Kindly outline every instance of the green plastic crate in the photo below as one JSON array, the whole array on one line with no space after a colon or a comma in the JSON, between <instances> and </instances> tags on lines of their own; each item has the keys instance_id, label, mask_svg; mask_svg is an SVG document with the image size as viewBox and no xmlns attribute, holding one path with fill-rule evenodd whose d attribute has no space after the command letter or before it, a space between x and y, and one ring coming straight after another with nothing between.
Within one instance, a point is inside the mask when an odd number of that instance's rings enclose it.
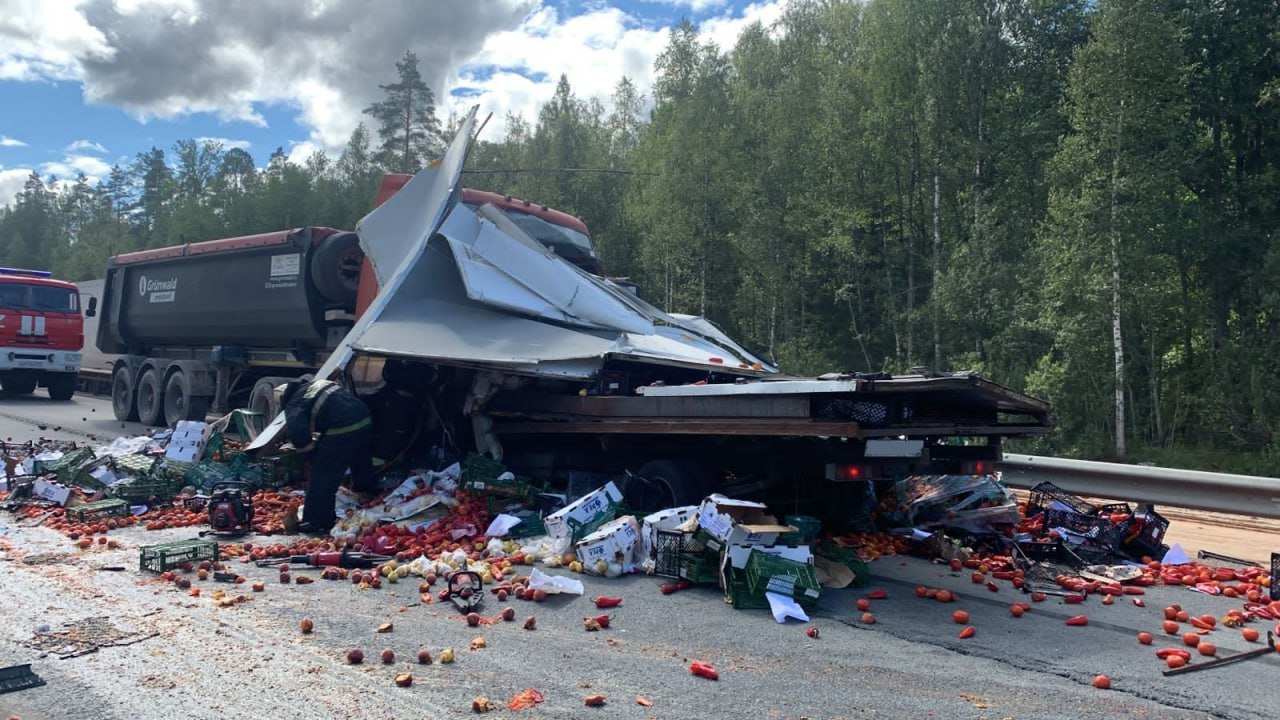
<instances>
[{"instance_id":1,"label":"green plastic crate","mask_svg":"<svg viewBox=\"0 0 1280 720\"><path fill-rule=\"evenodd\" d=\"M770 605L763 593L758 593L751 590L749 583L743 570L730 567L727 570L725 591L726 597L735 609L745 610L754 609L769 609Z\"/></svg>"},{"instance_id":2,"label":"green plastic crate","mask_svg":"<svg viewBox=\"0 0 1280 720\"><path fill-rule=\"evenodd\" d=\"M129 516L129 504L119 499L106 499L73 507L66 510L66 518L78 522L112 516Z\"/></svg>"},{"instance_id":3,"label":"green plastic crate","mask_svg":"<svg viewBox=\"0 0 1280 720\"><path fill-rule=\"evenodd\" d=\"M171 500L176 490L175 483L163 477L136 477L129 481L124 481L114 485L112 491L115 497L133 504L144 504L156 498L163 500Z\"/></svg>"},{"instance_id":4,"label":"green plastic crate","mask_svg":"<svg viewBox=\"0 0 1280 720\"><path fill-rule=\"evenodd\" d=\"M784 520L784 524L796 527L798 531L785 533L780 536L779 542L786 545L810 545L816 540L821 530L822 524L820 520L814 517L805 515L787 515Z\"/></svg>"},{"instance_id":5,"label":"green plastic crate","mask_svg":"<svg viewBox=\"0 0 1280 720\"><path fill-rule=\"evenodd\" d=\"M216 541L208 540L193 539L169 543L140 547L140 571L160 573L176 568L188 562L201 562L207 560L215 563L219 558L219 547Z\"/></svg>"},{"instance_id":6,"label":"green plastic crate","mask_svg":"<svg viewBox=\"0 0 1280 720\"><path fill-rule=\"evenodd\" d=\"M89 468L97 458L92 448L85 446L67 453L50 466L50 471L55 474L59 483L68 486L76 486L91 489L101 489L106 486L87 472Z\"/></svg>"},{"instance_id":7,"label":"green plastic crate","mask_svg":"<svg viewBox=\"0 0 1280 720\"><path fill-rule=\"evenodd\" d=\"M836 563L842 564L853 572L855 578L849 587L865 587L870 585L870 573L868 565L858 556L855 549L840 546L830 542L824 542L815 547L814 554Z\"/></svg>"},{"instance_id":8,"label":"green plastic crate","mask_svg":"<svg viewBox=\"0 0 1280 720\"><path fill-rule=\"evenodd\" d=\"M118 473L127 474L135 477L140 476L150 476L155 473L157 462L157 456L142 454L131 454L113 458L111 462Z\"/></svg>"},{"instance_id":9,"label":"green plastic crate","mask_svg":"<svg viewBox=\"0 0 1280 720\"><path fill-rule=\"evenodd\" d=\"M745 570L749 588L753 593L760 594L771 592L790 597L803 605L811 605L817 602L820 592L820 588L815 569L812 565L787 559L779 556L763 552L751 552L747 560Z\"/></svg>"},{"instance_id":10,"label":"green plastic crate","mask_svg":"<svg viewBox=\"0 0 1280 720\"><path fill-rule=\"evenodd\" d=\"M534 516L523 516L520 523L515 526L508 532L507 537L511 539L517 539L541 536L546 534L545 524L542 518Z\"/></svg>"}]
</instances>

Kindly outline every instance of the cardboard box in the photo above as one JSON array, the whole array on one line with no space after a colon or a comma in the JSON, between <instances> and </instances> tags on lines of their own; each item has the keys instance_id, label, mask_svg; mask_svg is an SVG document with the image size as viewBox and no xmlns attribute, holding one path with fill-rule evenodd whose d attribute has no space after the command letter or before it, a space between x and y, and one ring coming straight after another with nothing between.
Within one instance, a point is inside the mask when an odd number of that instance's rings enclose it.
<instances>
[{"instance_id":1,"label":"cardboard box","mask_svg":"<svg viewBox=\"0 0 1280 720\"><path fill-rule=\"evenodd\" d=\"M642 528L642 550L644 558L655 558L655 552L656 535L658 530L676 530L696 516L698 506L687 506L658 511L649 515L644 518Z\"/></svg>"},{"instance_id":2,"label":"cardboard box","mask_svg":"<svg viewBox=\"0 0 1280 720\"><path fill-rule=\"evenodd\" d=\"M617 505L622 501L622 495L614 483L610 481L598 489L587 494L565 507L545 517L544 521L548 535L553 538L574 540L581 539L615 517Z\"/></svg>"},{"instance_id":3,"label":"cardboard box","mask_svg":"<svg viewBox=\"0 0 1280 720\"><path fill-rule=\"evenodd\" d=\"M779 524L776 518L768 513L763 503L734 499L718 494L713 494L704 500L698 510L698 525L711 537L727 545L742 544L773 545L780 534L798 530L793 526Z\"/></svg>"},{"instance_id":4,"label":"cardboard box","mask_svg":"<svg viewBox=\"0 0 1280 720\"><path fill-rule=\"evenodd\" d=\"M211 429L208 423L187 420L179 422L172 433L166 446L165 457L183 462L192 463L197 462L202 458L211 433Z\"/></svg>"},{"instance_id":5,"label":"cardboard box","mask_svg":"<svg viewBox=\"0 0 1280 720\"><path fill-rule=\"evenodd\" d=\"M56 503L64 507L70 497L71 492L70 488L41 478L36 480L33 485L32 490L33 496L42 498Z\"/></svg>"},{"instance_id":6,"label":"cardboard box","mask_svg":"<svg viewBox=\"0 0 1280 720\"><path fill-rule=\"evenodd\" d=\"M640 546L640 525L633 516L628 515L611 521L585 537L576 544L576 555L581 562L586 573L598 575L606 574L597 569L597 563L602 560L607 564L616 564L621 566L621 572L631 572L635 567Z\"/></svg>"},{"instance_id":7,"label":"cardboard box","mask_svg":"<svg viewBox=\"0 0 1280 720\"><path fill-rule=\"evenodd\" d=\"M757 553L774 556L789 562L810 566L816 579L816 568L810 546L804 545L791 546L781 545L769 547L760 545L734 544L727 547L721 555L720 577L721 585L726 591L726 598L738 607L739 597L735 597L733 590L741 592L744 588L733 588L733 578L746 579L746 570L752 555ZM780 582L780 587L773 590L792 596L797 600L807 603L817 600L818 592L817 587L795 586ZM753 593L760 594L759 589L746 588Z\"/></svg>"}]
</instances>

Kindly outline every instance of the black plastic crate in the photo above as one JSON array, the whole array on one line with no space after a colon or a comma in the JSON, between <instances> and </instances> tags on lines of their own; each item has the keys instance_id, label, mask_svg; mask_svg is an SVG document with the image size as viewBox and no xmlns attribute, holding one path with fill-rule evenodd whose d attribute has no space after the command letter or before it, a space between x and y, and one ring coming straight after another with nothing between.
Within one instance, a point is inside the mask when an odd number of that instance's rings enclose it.
<instances>
[{"instance_id":1,"label":"black plastic crate","mask_svg":"<svg viewBox=\"0 0 1280 720\"><path fill-rule=\"evenodd\" d=\"M1141 509L1133 515L1123 548L1130 555L1137 558L1144 556L1159 557L1163 549L1163 539L1169 526L1170 522L1158 513L1152 505Z\"/></svg>"},{"instance_id":2,"label":"black plastic crate","mask_svg":"<svg viewBox=\"0 0 1280 720\"><path fill-rule=\"evenodd\" d=\"M1045 542L1033 541L1021 541L1016 543L1017 549L1025 559L1031 562L1052 563L1069 563L1072 558L1065 552L1062 541L1055 538Z\"/></svg>"},{"instance_id":3,"label":"black plastic crate","mask_svg":"<svg viewBox=\"0 0 1280 720\"><path fill-rule=\"evenodd\" d=\"M1099 516L1120 515L1129 515L1133 513L1133 509L1126 503L1112 503L1099 506L1094 509L1094 514Z\"/></svg>"},{"instance_id":4,"label":"black plastic crate","mask_svg":"<svg viewBox=\"0 0 1280 720\"><path fill-rule=\"evenodd\" d=\"M674 578L679 578L682 558L685 551L684 533L677 530L657 530L654 541L655 562L654 573L659 576Z\"/></svg>"},{"instance_id":5,"label":"black plastic crate","mask_svg":"<svg viewBox=\"0 0 1280 720\"><path fill-rule=\"evenodd\" d=\"M1046 515L1045 527L1049 530L1061 528L1085 539L1088 543L1101 548L1114 550L1119 548L1133 519L1113 523L1109 516L1089 515L1062 510L1047 510Z\"/></svg>"},{"instance_id":6,"label":"black plastic crate","mask_svg":"<svg viewBox=\"0 0 1280 720\"><path fill-rule=\"evenodd\" d=\"M33 671L29 663L0 668L0 694L41 686L47 683Z\"/></svg>"},{"instance_id":7,"label":"black plastic crate","mask_svg":"<svg viewBox=\"0 0 1280 720\"><path fill-rule=\"evenodd\" d=\"M1053 503L1058 503L1079 514L1086 515L1093 514L1097 508L1091 503L1048 482L1043 482L1038 484L1031 489L1028 505L1028 515L1032 515L1042 511L1046 512L1050 510Z\"/></svg>"}]
</instances>

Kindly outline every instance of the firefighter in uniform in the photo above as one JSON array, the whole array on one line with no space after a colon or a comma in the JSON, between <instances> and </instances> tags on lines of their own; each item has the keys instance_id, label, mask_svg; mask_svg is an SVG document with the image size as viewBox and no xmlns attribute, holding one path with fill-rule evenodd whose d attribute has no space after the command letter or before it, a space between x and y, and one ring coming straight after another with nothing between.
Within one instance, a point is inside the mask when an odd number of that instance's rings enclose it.
<instances>
[{"instance_id":1,"label":"firefighter in uniform","mask_svg":"<svg viewBox=\"0 0 1280 720\"><path fill-rule=\"evenodd\" d=\"M361 494L373 494L377 489L371 458L372 429L369 410L360 399L337 383L327 380L315 380L308 383L291 382L277 388L280 404L285 414L288 439L300 453L309 453L309 477L303 508L303 518L299 530L304 532L327 533L336 522L335 505L337 490L347 470L352 471L352 491Z\"/></svg>"}]
</instances>

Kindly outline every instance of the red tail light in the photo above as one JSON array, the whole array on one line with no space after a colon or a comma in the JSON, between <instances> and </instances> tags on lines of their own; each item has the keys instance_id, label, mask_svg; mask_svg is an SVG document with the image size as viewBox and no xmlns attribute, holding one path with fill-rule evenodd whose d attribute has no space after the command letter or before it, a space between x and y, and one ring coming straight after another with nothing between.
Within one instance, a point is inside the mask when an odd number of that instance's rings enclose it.
<instances>
[{"instance_id":1,"label":"red tail light","mask_svg":"<svg viewBox=\"0 0 1280 720\"><path fill-rule=\"evenodd\" d=\"M832 464L827 466L827 479L836 482L850 482L866 480L875 478L878 474L876 466L863 464Z\"/></svg>"},{"instance_id":2,"label":"red tail light","mask_svg":"<svg viewBox=\"0 0 1280 720\"><path fill-rule=\"evenodd\" d=\"M995 461L985 460L983 461L975 461L963 463L962 470L963 474L976 475L987 475L995 473Z\"/></svg>"}]
</instances>

